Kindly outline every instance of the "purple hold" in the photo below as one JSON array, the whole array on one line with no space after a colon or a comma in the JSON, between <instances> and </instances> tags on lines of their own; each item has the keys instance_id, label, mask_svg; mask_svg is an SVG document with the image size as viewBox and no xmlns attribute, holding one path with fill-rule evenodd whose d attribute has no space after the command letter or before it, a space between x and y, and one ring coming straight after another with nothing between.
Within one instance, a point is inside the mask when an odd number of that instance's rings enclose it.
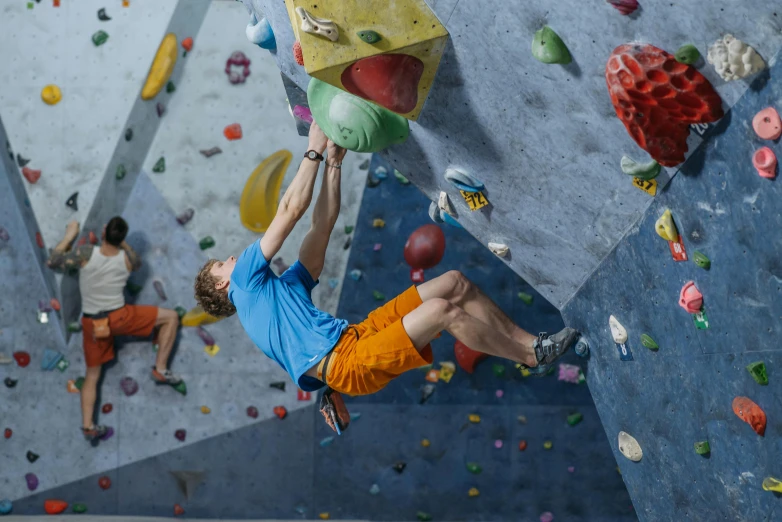
<instances>
[{"instance_id":1,"label":"purple hold","mask_svg":"<svg viewBox=\"0 0 782 522\"><path fill-rule=\"evenodd\" d=\"M111 438L114 434L114 431L112 427L107 427L106 433L102 436L100 438L101 441L106 441Z\"/></svg>"},{"instance_id":2,"label":"purple hold","mask_svg":"<svg viewBox=\"0 0 782 522\"><path fill-rule=\"evenodd\" d=\"M25 476L25 481L26 479L27 486L30 491L34 491L38 488L39 484L39 481L36 475L32 473L27 473Z\"/></svg>"},{"instance_id":3,"label":"purple hold","mask_svg":"<svg viewBox=\"0 0 782 522\"><path fill-rule=\"evenodd\" d=\"M188 208L176 218L179 224L184 226L186 224L194 217L194 209Z\"/></svg>"},{"instance_id":4,"label":"purple hold","mask_svg":"<svg viewBox=\"0 0 782 522\"><path fill-rule=\"evenodd\" d=\"M211 346L215 344L215 340L211 334L201 327L199 327L197 331L200 338L202 339L206 346Z\"/></svg>"},{"instance_id":5,"label":"purple hold","mask_svg":"<svg viewBox=\"0 0 782 522\"><path fill-rule=\"evenodd\" d=\"M10 236L8 232L5 228L1 227L0 228L0 240L6 241L10 241Z\"/></svg>"},{"instance_id":6,"label":"purple hold","mask_svg":"<svg viewBox=\"0 0 782 522\"><path fill-rule=\"evenodd\" d=\"M293 109L293 113L295 117L300 119L312 125L313 120L311 112L309 108L300 105L296 105Z\"/></svg>"},{"instance_id":7,"label":"purple hold","mask_svg":"<svg viewBox=\"0 0 782 522\"><path fill-rule=\"evenodd\" d=\"M39 300L39 302L38 307L40 312L48 313L53 311L52 307L50 306L50 302L45 300Z\"/></svg>"},{"instance_id":8,"label":"purple hold","mask_svg":"<svg viewBox=\"0 0 782 522\"><path fill-rule=\"evenodd\" d=\"M159 101L156 105L156 111L158 116L160 117L164 114L166 109L164 105L160 102Z\"/></svg>"},{"instance_id":9,"label":"purple hold","mask_svg":"<svg viewBox=\"0 0 782 522\"><path fill-rule=\"evenodd\" d=\"M152 283L154 288L161 300L165 301L168 299L167 298L162 282L158 280L156 280Z\"/></svg>"},{"instance_id":10,"label":"purple hold","mask_svg":"<svg viewBox=\"0 0 782 522\"><path fill-rule=\"evenodd\" d=\"M139 389L138 384L132 377L124 377L120 382L121 389L122 389L126 396L131 396L135 394Z\"/></svg>"}]
</instances>

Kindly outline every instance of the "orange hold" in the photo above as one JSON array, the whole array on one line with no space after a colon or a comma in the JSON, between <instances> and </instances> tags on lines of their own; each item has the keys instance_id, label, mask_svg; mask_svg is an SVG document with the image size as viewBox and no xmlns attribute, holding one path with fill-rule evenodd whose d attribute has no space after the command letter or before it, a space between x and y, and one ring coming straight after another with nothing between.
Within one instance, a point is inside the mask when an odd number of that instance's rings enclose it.
<instances>
[{"instance_id":1,"label":"orange hold","mask_svg":"<svg viewBox=\"0 0 782 522\"><path fill-rule=\"evenodd\" d=\"M242 138L242 129L240 124L235 123L229 125L224 128L224 135L227 139L232 141L237 140Z\"/></svg>"},{"instance_id":2,"label":"orange hold","mask_svg":"<svg viewBox=\"0 0 782 522\"><path fill-rule=\"evenodd\" d=\"M60 311L61 307L60 303L57 298L52 298L50 301L50 305L54 311Z\"/></svg>"},{"instance_id":3,"label":"orange hold","mask_svg":"<svg viewBox=\"0 0 782 522\"><path fill-rule=\"evenodd\" d=\"M99 242L98 241L96 234L92 231L90 231L89 234L89 240L90 244L95 245Z\"/></svg>"},{"instance_id":4,"label":"orange hold","mask_svg":"<svg viewBox=\"0 0 782 522\"><path fill-rule=\"evenodd\" d=\"M283 406L277 406L273 408L273 412L279 417L277 418L284 419L287 415L287 409Z\"/></svg>"},{"instance_id":5,"label":"orange hold","mask_svg":"<svg viewBox=\"0 0 782 522\"><path fill-rule=\"evenodd\" d=\"M732 405L734 413L742 420L750 425L759 436L764 436L767 421L765 412L755 403L750 399L746 397L736 397L733 401Z\"/></svg>"},{"instance_id":6,"label":"orange hold","mask_svg":"<svg viewBox=\"0 0 782 522\"><path fill-rule=\"evenodd\" d=\"M174 507L174 515L176 516L180 516L184 514L185 512L184 508L182 508L179 504L175 504Z\"/></svg>"},{"instance_id":7,"label":"orange hold","mask_svg":"<svg viewBox=\"0 0 782 522\"><path fill-rule=\"evenodd\" d=\"M42 236L40 232L36 232L36 243L39 248L44 248L44 244Z\"/></svg>"},{"instance_id":8,"label":"orange hold","mask_svg":"<svg viewBox=\"0 0 782 522\"><path fill-rule=\"evenodd\" d=\"M51 515L63 513L68 507L68 503L61 500L47 499L44 503L44 508L46 513Z\"/></svg>"},{"instance_id":9,"label":"orange hold","mask_svg":"<svg viewBox=\"0 0 782 522\"><path fill-rule=\"evenodd\" d=\"M624 44L614 50L606 65L606 84L617 115L624 124L632 138L657 161L664 166L672 167L684 162L690 125L717 121L724 115L721 99L708 80L692 66L677 62L673 55L649 44Z\"/></svg>"},{"instance_id":10,"label":"orange hold","mask_svg":"<svg viewBox=\"0 0 782 522\"><path fill-rule=\"evenodd\" d=\"M40 179L41 175L41 170L36 170L25 166L22 169L22 173L29 183L34 184Z\"/></svg>"},{"instance_id":11,"label":"orange hold","mask_svg":"<svg viewBox=\"0 0 782 522\"><path fill-rule=\"evenodd\" d=\"M192 37L188 37L184 39L183 39L181 43L181 46L188 52L192 50L193 45L193 41Z\"/></svg>"},{"instance_id":12,"label":"orange hold","mask_svg":"<svg viewBox=\"0 0 782 522\"><path fill-rule=\"evenodd\" d=\"M461 342L457 340L454 345L454 351L457 362L462 369L467 373L472 374L478 364L490 356L487 354L473 350Z\"/></svg>"},{"instance_id":13,"label":"orange hold","mask_svg":"<svg viewBox=\"0 0 782 522\"><path fill-rule=\"evenodd\" d=\"M527 443L526 440L521 440L519 443L519 451L525 451L527 447Z\"/></svg>"},{"instance_id":14,"label":"orange hold","mask_svg":"<svg viewBox=\"0 0 782 522\"><path fill-rule=\"evenodd\" d=\"M303 53L300 42L296 41L293 45L293 53L296 63L301 66L304 66L304 62Z\"/></svg>"}]
</instances>

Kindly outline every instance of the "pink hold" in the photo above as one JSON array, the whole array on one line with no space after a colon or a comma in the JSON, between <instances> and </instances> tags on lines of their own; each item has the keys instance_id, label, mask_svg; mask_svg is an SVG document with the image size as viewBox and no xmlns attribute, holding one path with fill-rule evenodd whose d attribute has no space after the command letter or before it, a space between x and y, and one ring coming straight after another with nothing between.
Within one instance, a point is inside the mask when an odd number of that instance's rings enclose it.
<instances>
[{"instance_id":1,"label":"pink hold","mask_svg":"<svg viewBox=\"0 0 782 522\"><path fill-rule=\"evenodd\" d=\"M497 398L502 398L504 394L504 391L499 389L497 390L496 390L495 394Z\"/></svg>"},{"instance_id":2,"label":"pink hold","mask_svg":"<svg viewBox=\"0 0 782 522\"><path fill-rule=\"evenodd\" d=\"M695 286L694 282L691 281L686 283L682 289L680 295L679 304L689 313L694 314L701 311L703 304L703 296L699 290Z\"/></svg>"},{"instance_id":3,"label":"pink hold","mask_svg":"<svg viewBox=\"0 0 782 522\"><path fill-rule=\"evenodd\" d=\"M498 440L500 439L494 441L496 442L494 444L495 448L499 449L503 447L503 443L502 440Z\"/></svg>"},{"instance_id":4,"label":"pink hold","mask_svg":"<svg viewBox=\"0 0 782 522\"><path fill-rule=\"evenodd\" d=\"M550 512L545 512L540 515L540 522L553 522L554 518L553 514Z\"/></svg>"},{"instance_id":5,"label":"pink hold","mask_svg":"<svg viewBox=\"0 0 782 522\"><path fill-rule=\"evenodd\" d=\"M761 139L770 140L775 140L782 136L782 121L779 114L774 107L769 107L758 112L753 119L752 124L756 133Z\"/></svg>"},{"instance_id":6,"label":"pink hold","mask_svg":"<svg viewBox=\"0 0 782 522\"><path fill-rule=\"evenodd\" d=\"M575 469L575 467L573 466L569 466L567 469L569 473L574 473Z\"/></svg>"},{"instance_id":7,"label":"pink hold","mask_svg":"<svg viewBox=\"0 0 782 522\"><path fill-rule=\"evenodd\" d=\"M616 9L623 15L627 15L631 14L637 10L639 6L638 0L608 0L606 1Z\"/></svg>"},{"instance_id":8,"label":"pink hold","mask_svg":"<svg viewBox=\"0 0 782 522\"><path fill-rule=\"evenodd\" d=\"M580 380L580 375L581 371L579 366L568 364L563 363L559 365L559 371L558 380L571 383L578 384Z\"/></svg>"},{"instance_id":9,"label":"pink hold","mask_svg":"<svg viewBox=\"0 0 782 522\"><path fill-rule=\"evenodd\" d=\"M376 251L380 251L382 247L382 244L378 243L377 242L374 246L373 250Z\"/></svg>"},{"instance_id":10,"label":"pink hold","mask_svg":"<svg viewBox=\"0 0 782 522\"><path fill-rule=\"evenodd\" d=\"M310 124L313 123L313 120L311 112L309 108L300 105L296 105L293 109L293 113L295 117L304 121Z\"/></svg>"},{"instance_id":11,"label":"pink hold","mask_svg":"<svg viewBox=\"0 0 782 522\"><path fill-rule=\"evenodd\" d=\"M757 150L753 155L753 166L757 169L759 176L769 179L774 179L776 175L777 159L773 151L767 147L763 147Z\"/></svg>"}]
</instances>

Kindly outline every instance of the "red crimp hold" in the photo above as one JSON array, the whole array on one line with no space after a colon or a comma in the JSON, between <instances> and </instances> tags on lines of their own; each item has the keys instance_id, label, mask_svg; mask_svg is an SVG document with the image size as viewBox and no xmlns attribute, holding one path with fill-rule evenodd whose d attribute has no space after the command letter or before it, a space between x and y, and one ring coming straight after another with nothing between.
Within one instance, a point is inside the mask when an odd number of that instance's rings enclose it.
<instances>
[{"instance_id":1,"label":"red crimp hold","mask_svg":"<svg viewBox=\"0 0 782 522\"><path fill-rule=\"evenodd\" d=\"M44 244L42 236L40 232L36 232L36 243L39 248L44 248Z\"/></svg>"},{"instance_id":2,"label":"red crimp hold","mask_svg":"<svg viewBox=\"0 0 782 522\"><path fill-rule=\"evenodd\" d=\"M234 51L226 62L225 71L229 78L230 84L235 84L244 83L250 74L249 66L251 62L243 52L239 51ZM234 67L242 67L241 71L234 70Z\"/></svg>"},{"instance_id":3,"label":"red crimp hold","mask_svg":"<svg viewBox=\"0 0 782 522\"><path fill-rule=\"evenodd\" d=\"M231 141L241 139L243 135L241 125L237 123L228 125L224 129L224 135L227 139Z\"/></svg>"},{"instance_id":4,"label":"red crimp hold","mask_svg":"<svg viewBox=\"0 0 782 522\"><path fill-rule=\"evenodd\" d=\"M287 409L283 406L277 406L273 408L274 415L275 414L280 419L284 419L287 415Z\"/></svg>"},{"instance_id":5,"label":"red crimp hold","mask_svg":"<svg viewBox=\"0 0 782 522\"><path fill-rule=\"evenodd\" d=\"M6 428L4 431L4 438L6 439L10 439L12 436L13 432L10 428Z\"/></svg>"},{"instance_id":6,"label":"red crimp hold","mask_svg":"<svg viewBox=\"0 0 782 522\"><path fill-rule=\"evenodd\" d=\"M632 138L657 161L664 166L672 167L682 163L686 152L690 125L715 122L724 115L721 99L707 79L692 66L677 62L673 55L649 44L624 44L615 49L608 60L605 73L608 90L617 115L624 124Z\"/></svg>"},{"instance_id":7,"label":"red crimp hold","mask_svg":"<svg viewBox=\"0 0 782 522\"><path fill-rule=\"evenodd\" d=\"M51 298L50 303L51 308L55 311L59 311L61 310L61 306L59 301L55 298Z\"/></svg>"},{"instance_id":8,"label":"red crimp hold","mask_svg":"<svg viewBox=\"0 0 782 522\"><path fill-rule=\"evenodd\" d=\"M296 41L293 45L292 49L293 51L294 58L297 64L304 67L304 61L303 54L300 42Z\"/></svg>"},{"instance_id":9,"label":"red crimp hold","mask_svg":"<svg viewBox=\"0 0 782 522\"><path fill-rule=\"evenodd\" d=\"M22 351L18 351L13 353L13 357L15 360L18 366L23 368L29 365L31 359L29 353Z\"/></svg>"},{"instance_id":10,"label":"red crimp hold","mask_svg":"<svg viewBox=\"0 0 782 522\"><path fill-rule=\"evenodd\" d=\"M94 231L90 231L88 237L89 242L90 244L95 245L99 242L98 241L96 234L95 235Z\"/></svg>"},{"instance_id":11,"label":"red crimp hold","mask_svg":"<svg viewBox=\"0 0 782 522\"><path fill-rule=\"evenodd\" d=\"M182 40L181 45L184 50L185 48L185 51L189 52L192 50L193 46L193 38L191 37L186 37L186 38Z\"/></svg>"},{"instance_id":12,"label":"red crimp hold","mask_svg":"<svg viewBox=\"0 0 782 522\"><path fill-rule=\"evenodd\" d=\"M299 401L304 401L311 400L311 392L306 392L302 390L299 389L297 393L297 397Z\"/></svg>"},{"instance_id":13,"label":"red crimp hold","mask_svg":"<svg viewBox=\"0 0 782 522\"><path fill-rule=\"evenodd\" d=\"M36 184L39 179L40 179L41 175L41 170L37 170L26 167L22 167L22 174L27 180L30 184Z\"/></svg>"}]
</instances>

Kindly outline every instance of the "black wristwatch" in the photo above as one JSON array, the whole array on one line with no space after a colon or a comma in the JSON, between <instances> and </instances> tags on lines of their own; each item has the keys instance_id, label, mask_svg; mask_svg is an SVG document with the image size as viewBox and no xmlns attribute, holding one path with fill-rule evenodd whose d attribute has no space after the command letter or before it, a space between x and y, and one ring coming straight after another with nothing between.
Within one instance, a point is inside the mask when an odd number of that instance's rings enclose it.
<instances>
[{"instance_id":1,"label":"black wristwatch","mask_svg":"<svg viewBox=\"0 0 782 522\"><path fill-rule=\"evenodd\" d=\"M313 161L322 161L324 160L324 156L316 151L314 150L309 150L305 153L304 158L309 159Z\"/></svg>"}]
</instances>

